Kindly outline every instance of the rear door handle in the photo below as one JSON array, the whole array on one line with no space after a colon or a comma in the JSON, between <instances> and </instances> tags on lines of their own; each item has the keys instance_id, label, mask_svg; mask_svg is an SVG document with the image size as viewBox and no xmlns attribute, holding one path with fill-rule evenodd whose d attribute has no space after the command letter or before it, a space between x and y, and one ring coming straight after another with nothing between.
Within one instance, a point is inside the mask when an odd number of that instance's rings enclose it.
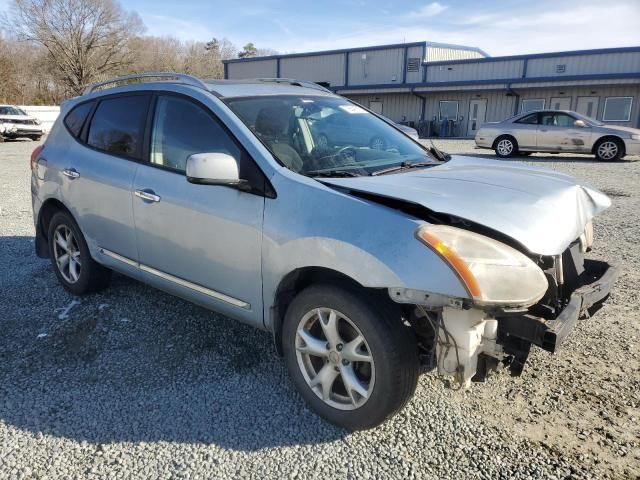
<instances>
[{"instance_id":1,"label":"rear door handle","mask_svg":"<svg viewBox=\"0 0 640 480\"><path fill-rule=\"evenodd\" d=\"M152 190L146 189L144 190L135 190L134 194L145 201L150 202L160 202L161 198L160 196L156 195L154 191Z\"/></svg>"},{"instance_id":2,"label":"rear door handle","mask_svg":"<svg viewBox=\"0 0 640 480\"><path fill-rule=\"evenodd\" d=\"M63 175L67 176L69 178L74 179L80 177L80 173L73 168L67 168L62 171Z\"/></svg>"}]
</instances>

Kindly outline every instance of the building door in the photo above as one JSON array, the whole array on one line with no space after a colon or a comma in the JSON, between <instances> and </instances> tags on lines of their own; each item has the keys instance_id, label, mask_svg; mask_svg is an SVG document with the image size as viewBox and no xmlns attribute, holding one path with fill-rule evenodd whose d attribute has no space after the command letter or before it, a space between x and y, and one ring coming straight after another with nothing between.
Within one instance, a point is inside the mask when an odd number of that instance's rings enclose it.
<instances>
[{"instance_id":1,"label":"building door","mask_svg":"<svg viewBox=\"0 0 640 480\"><path fill-rule=\"evenodd\" d=\"M383 113L383 102L381 101L370 101L369 104L369 109L375 113L382 115Z\"/></svg>"},{"instance_id":2,"label":"building door","mask_svg":"<svg viewBox=\"0 0 640 480\"><path fill-rule=\"evenodd\" d=\"M585 96L583 97L578 97L577 101L576 112L591 118L596 119L598 110L599 97L595 96Z\"/></svg>"},{"instance_id":3,"label":"building door","mask_svg":"<svg viewBox=\"0 0 640 480\"><path fill-rule=\"evenodd\" d=\"M570 110L571 108L571 98L569 97L553 97L555 98L551 98L551 102L550 103L551 107L550 108L554 110Z\"/></svg>"},{"instance_id":4,"label":"building door","mask_svg":"<svg viewBox=\"0 0 640 480\"><path fill-rule=\"evenodd\" d=\"M467 132L467 136L475 136L475 134L480 127L486 120L487 99L475 99L470 101Z\"/></svg>"}]
</instances>

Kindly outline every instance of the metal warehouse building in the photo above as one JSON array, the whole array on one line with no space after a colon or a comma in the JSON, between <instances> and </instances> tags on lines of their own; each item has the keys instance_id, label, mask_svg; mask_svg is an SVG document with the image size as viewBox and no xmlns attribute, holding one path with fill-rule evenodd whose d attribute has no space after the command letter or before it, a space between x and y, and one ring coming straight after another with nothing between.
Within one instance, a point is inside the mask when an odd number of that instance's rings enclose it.
<instances>
[{"instance_id":1,"label":"metal warehouse building","mask_svg":"<svg viewBox=\"0 0 640 480\"><path fill-rule=\"evenodd\" d=\"M602 121L623 126L640 127L640 47L635 47L495 57L491 57L478 48L429 42L399 44L230 60L225 61L225 78L233 79L278 77L314 81L397 122L407 123L419 129L423 136L473 136L482 122L502 120L522 111L544 108L574 110Z\"/></svg>"}]
</instances>

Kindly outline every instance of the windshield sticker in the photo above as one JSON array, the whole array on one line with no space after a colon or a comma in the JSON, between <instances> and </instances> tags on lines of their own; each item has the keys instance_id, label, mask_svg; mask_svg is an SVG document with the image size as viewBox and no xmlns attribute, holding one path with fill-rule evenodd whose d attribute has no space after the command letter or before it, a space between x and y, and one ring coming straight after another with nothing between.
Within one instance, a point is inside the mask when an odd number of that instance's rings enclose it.
<instances>
[{"instance_id":1,"label":"windshield sticker","mask_svg":"<svg viewBox=\"0 0 640 480\"><path fill-rule=\"evenodd\" d=\"M366 113L366 112L363 108L353 105L340 105L339 108L348 113L353 114L359 114Z\"/></svg>"}]
</instances>

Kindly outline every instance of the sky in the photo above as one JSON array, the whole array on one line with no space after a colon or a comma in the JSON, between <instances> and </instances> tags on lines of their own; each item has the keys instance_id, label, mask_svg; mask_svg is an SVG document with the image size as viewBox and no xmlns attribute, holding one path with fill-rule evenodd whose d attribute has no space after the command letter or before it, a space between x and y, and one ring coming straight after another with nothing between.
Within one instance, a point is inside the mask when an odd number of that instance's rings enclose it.
<instances>
[{"instance_id":1,"label":"sky","mask_svg":"<svg viewBox=\"0 0 640 480\"><path fill-rule=\"evenodd\" d=\"M453 43L478 47L494 56L516 54L640 45L640 0L448 0L430 1L408 0L327 0L314 1L294 0L244 0L239 2L211 0L121 0L123 8L137 12L142 18L150 35L177 37L181 39L206 41L214 37L226 37L239 47L252 41L257 47L275 49L282 53L289 53L418 41ZM0 0L0 10L7 7L10 0Z\"/></svg>"}]
</instances>

